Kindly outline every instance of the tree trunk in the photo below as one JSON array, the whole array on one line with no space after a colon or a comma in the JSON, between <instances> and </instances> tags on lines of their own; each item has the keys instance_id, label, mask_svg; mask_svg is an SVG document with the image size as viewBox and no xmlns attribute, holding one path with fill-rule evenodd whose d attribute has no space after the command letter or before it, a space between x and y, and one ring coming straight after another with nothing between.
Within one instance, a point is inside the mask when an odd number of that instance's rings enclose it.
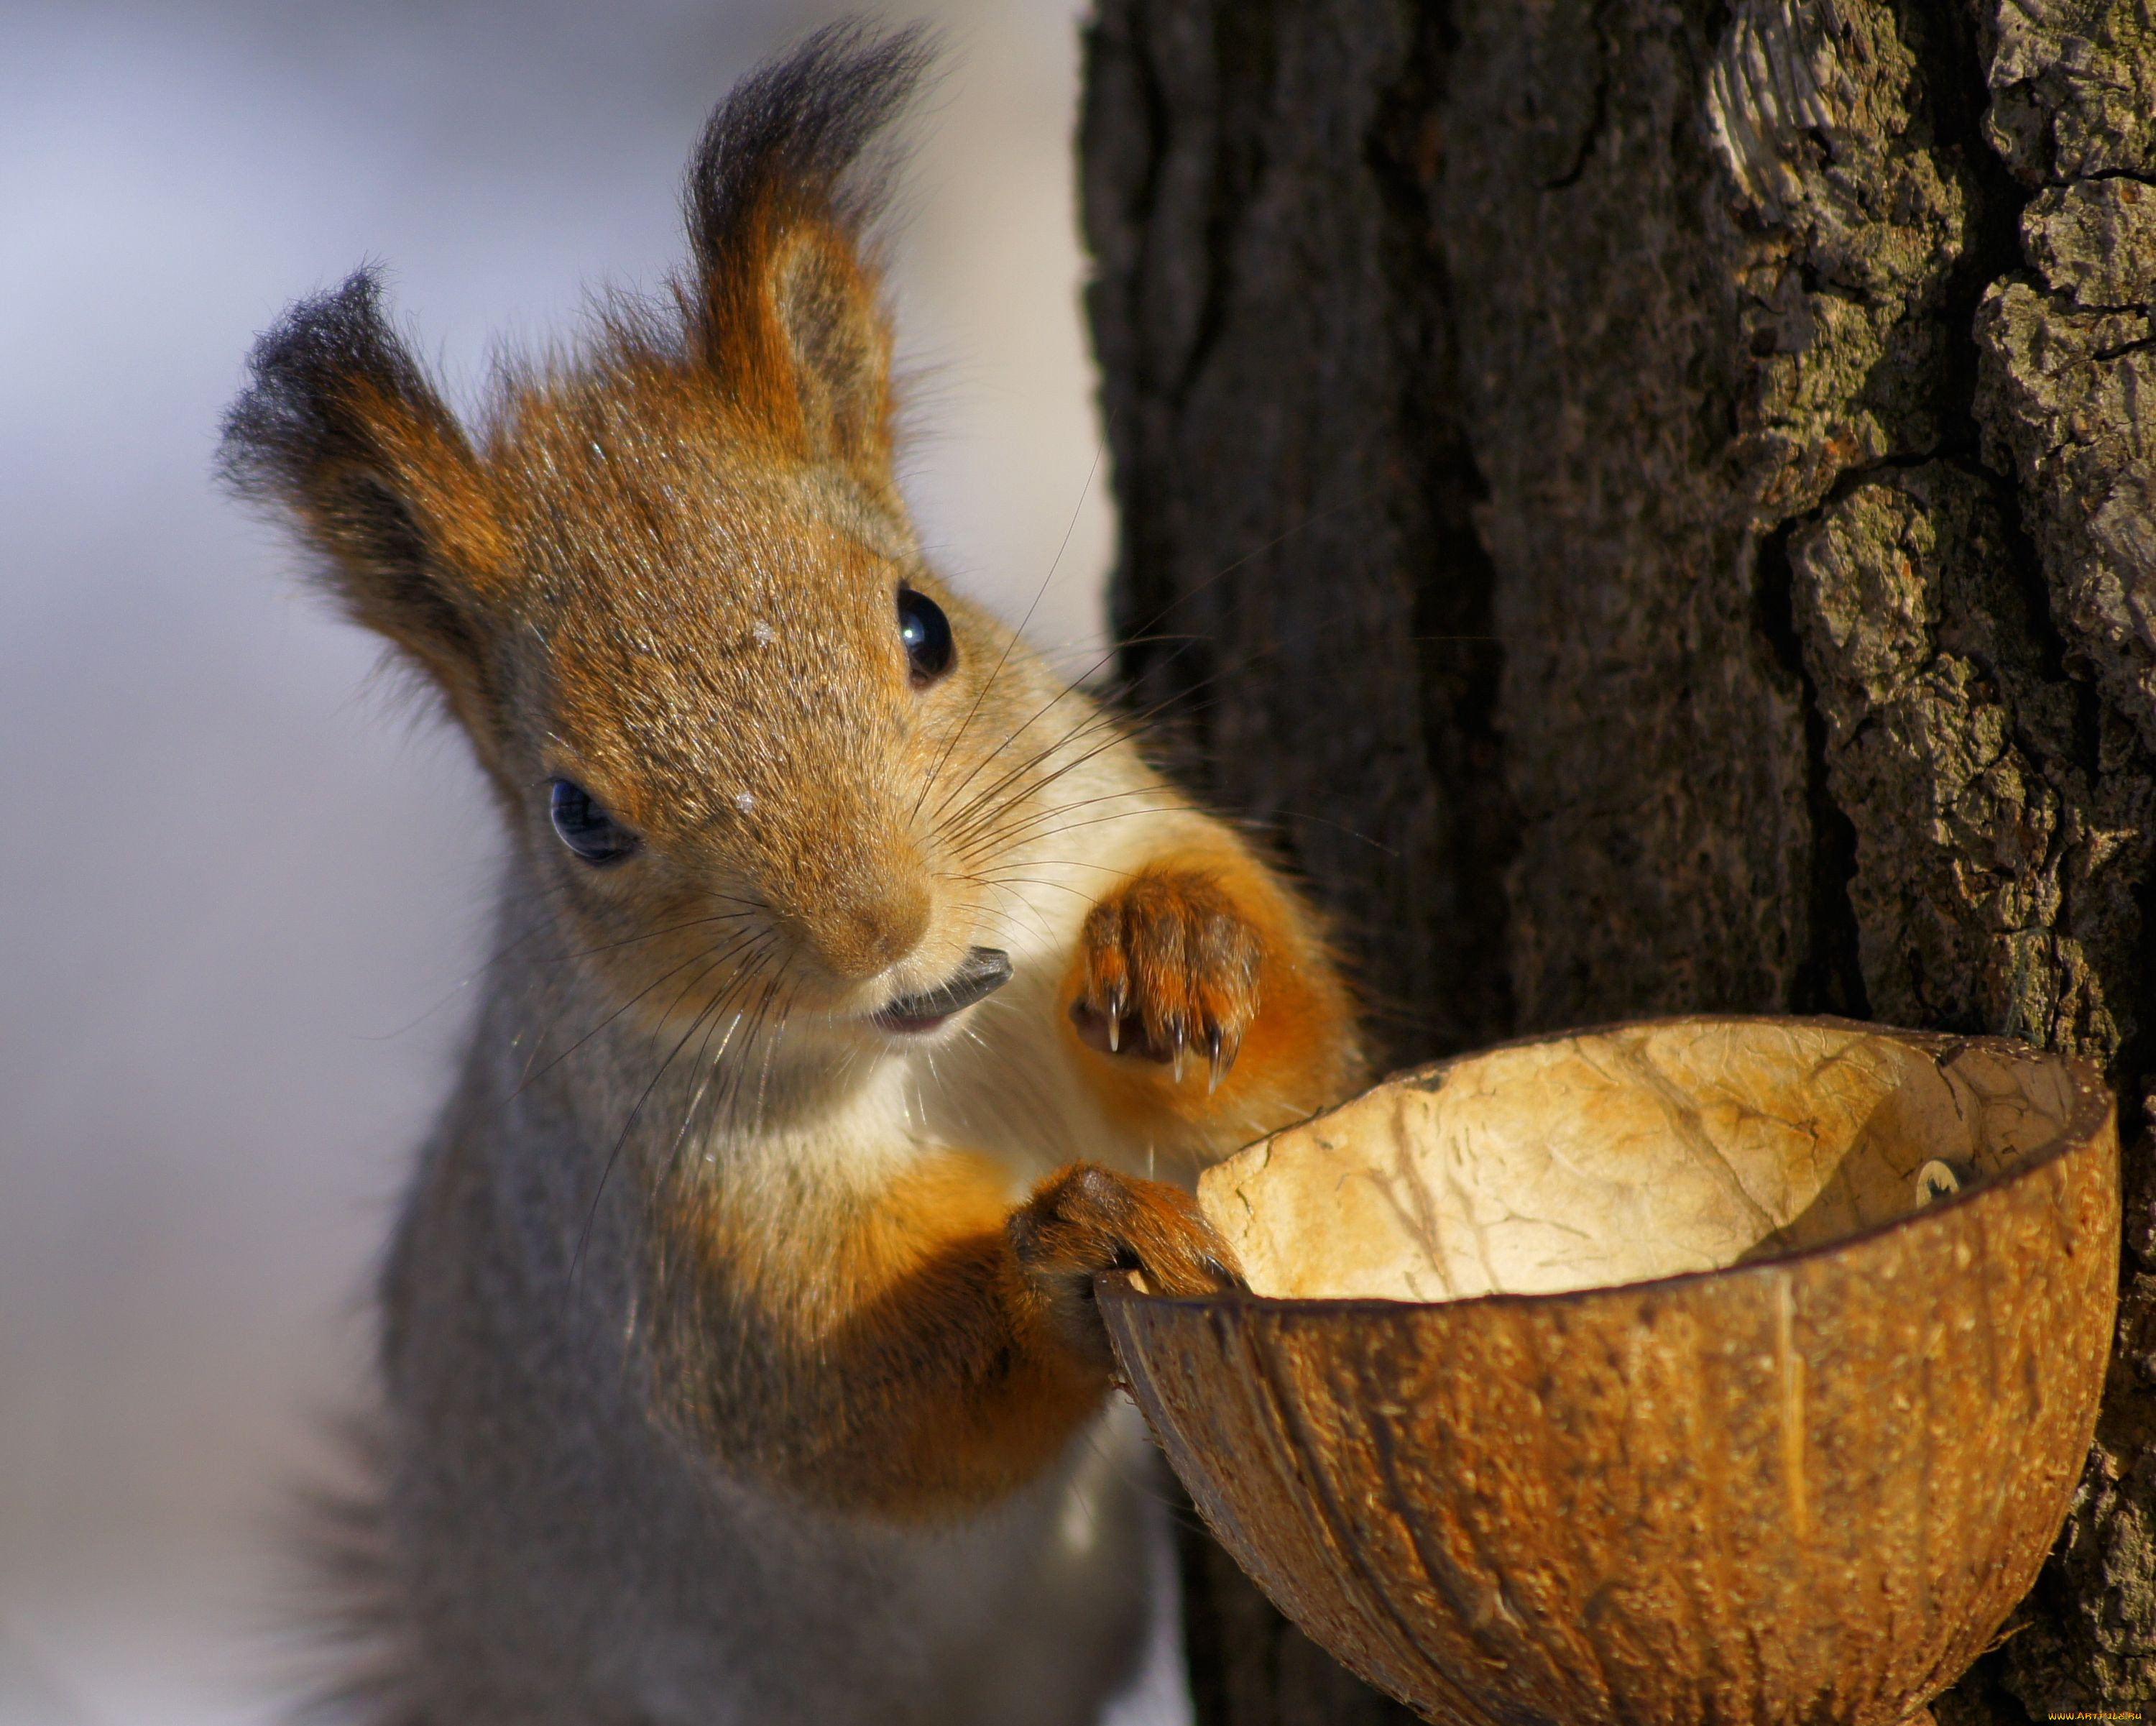
<instances>
[{"instance_id":1,"label":"tree trunk","mask_svg":"<svg viewBox=\"0 0 2156 1726\"><path fill-rule=\"evenodd\" d=\"M2088 1474L2056 1553L2004 1645L1938 1707L1946 1726L2156 1700L2156 1272L2144 1093L2156 1067L2156 28L2145 5L2087 0L1103 0L1090 34L1082 142L1095 326L1123 527L1113 607L1130 690L1195 784L1265 831L1332 908L1395 1057L1423 1058L1513 1033L1676 1010L1835 1011L1915 1026L2009 1033L2106 1061L2133 1141L2120 1348ZM1312 1653L1198 1543L1188 1565L1201 1712L1234 1726L1404 1718Z\"/></svg>"}]
</instances>

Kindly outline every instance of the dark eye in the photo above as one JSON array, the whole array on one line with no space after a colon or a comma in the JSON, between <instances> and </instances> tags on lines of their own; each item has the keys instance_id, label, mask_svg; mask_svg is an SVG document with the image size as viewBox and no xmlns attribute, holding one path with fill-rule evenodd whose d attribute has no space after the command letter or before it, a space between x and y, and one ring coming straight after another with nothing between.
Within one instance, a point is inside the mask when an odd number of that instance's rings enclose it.
<instances>
[{"instance_id":1,"label":"dark eye","mask_svg":"<svg viewBox=\"0 0 2156 1726\"><path fill-rule=\"evenodd\" d=\"M911 680L916 686L923 686L946 674L954 657L953 639L948 621L942 609L927 596L903 586L898 592L898 612L901 640L907 655Z\"/></svg>"},{"instance_id":2,"label":"dark eye","mask_svg":"<svg viewBox=\"0 0 2156 1726\"><path fill-rule=\"evenodd\" d=\"M614 820L585 790L570 781L553 780L551 790L551 817L555 831L566 845L588 863L603 865L619 860L637 849L637 837Z\"/></svg>"}]
</instances>

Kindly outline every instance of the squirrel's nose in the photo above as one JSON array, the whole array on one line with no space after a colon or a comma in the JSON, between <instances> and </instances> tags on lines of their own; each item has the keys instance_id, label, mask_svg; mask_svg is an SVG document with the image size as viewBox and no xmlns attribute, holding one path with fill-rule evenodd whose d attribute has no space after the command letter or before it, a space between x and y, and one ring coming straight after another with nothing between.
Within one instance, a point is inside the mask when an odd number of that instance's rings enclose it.
<instances>
[{"instance_id":1,"label":"squirrel's nose","mask_svg":"<svg viewBox=\"0 0 2156 1726\"><path fill-rule=\"evenodd\" d=\"M927 931L932 909L929 891L918 881L891 883L871 890L841 894L798 919L808 944L824 968L850 982L874 976L903 958L916 946Z\"/></svg>"}]
</instances>

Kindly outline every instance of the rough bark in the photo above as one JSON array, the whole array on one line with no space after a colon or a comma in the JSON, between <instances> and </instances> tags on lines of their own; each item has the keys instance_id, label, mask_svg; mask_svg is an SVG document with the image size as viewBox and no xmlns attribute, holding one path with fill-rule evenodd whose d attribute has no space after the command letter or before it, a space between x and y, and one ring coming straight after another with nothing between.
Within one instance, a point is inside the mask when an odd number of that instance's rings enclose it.
<instances>
[{"instance_id":1,"label":"rough bark","mask_svg":"<svg viewBox=\"0 0 2156 1726\"><path fill-rule=\"evenodd\" d=\"M1518 1032L1671 1010L1835 1010L1922 1027L2010 1033L2105 1061L2136 1133L2156 1058L2156 20L2125 0L1102 0L1090 35L1082 143L1096 330L1124 527L1114 601L1132 695L1211 797L1264 829L1335 912L1397 1056L1429 1056ZM2156 1260L2146 1138L2132 1151L2120 1353L2086 1483L2059 1549L2009 1638L1938 1709L1945 1723L2156 1701ZM1381 1720L1388 1705L1353 1695L1202 1552L1190 1565L1202 1702L1213 1721Z\"/></svg>"}]
</instances>

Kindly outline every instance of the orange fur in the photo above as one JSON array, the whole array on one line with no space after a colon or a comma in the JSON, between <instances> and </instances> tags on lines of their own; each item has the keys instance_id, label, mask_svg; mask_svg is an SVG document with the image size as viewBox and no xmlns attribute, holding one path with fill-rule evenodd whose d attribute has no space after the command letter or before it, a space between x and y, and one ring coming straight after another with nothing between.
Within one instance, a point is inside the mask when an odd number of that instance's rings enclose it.
<instances>
[{"instance_id":1,"label":"orange fur","mask_svg":"<svg viewBox=\"0 0 2156 1726\"><path fill-rule=\"evenodd\" d=\"M1091 1274L1114 1263L1143 1264L1154 1285L1166 1292L1202 1292L1232 1282L1232 1259L1180 1190L1079 1164L1051 1177L1015 1212L1008 1206L1004 1175L987 1159L952 1151L917 1162L866 1203L775 1235L761 1215L714 1219L701 1235L706 1286L732 1289L774 1346L825 1389L812 1420L766 1431L752 1411L709 1403L690 1412L723 1451L752 1446L772 1476L824 1503L908 1520L933 1518L992 1502L1035 1477L1096 1411L1109 1386L1109 1362L1086 1307Z\"/></svg>"},{"instance_id":2,"label":"orange fur","mask_svg":"<svg viewBox=\"0 0 2156 1726\"><path fill-rule=\"evenodd\" d=\"M1075 1052L1106 1109L1144 1140L1214 1155L1312 1112L1343 1095L1361 1071L1353 1001L1310 917L1263 865L1220 832L1211 843L1179 847L1154 856L1089 917L1060 994ZM1116 1006L1135 1036L1114 1053L1104 1049L1102 1029ZM1209 1030L1220 1033L1223 1061L1216 1065L1206 1044ZM1178 1061L1173 1043L1179 1033L1187 1056ZM1224 939L1218 926L1229 918L1235 933Z\"/></svg>"}]
</instances>

